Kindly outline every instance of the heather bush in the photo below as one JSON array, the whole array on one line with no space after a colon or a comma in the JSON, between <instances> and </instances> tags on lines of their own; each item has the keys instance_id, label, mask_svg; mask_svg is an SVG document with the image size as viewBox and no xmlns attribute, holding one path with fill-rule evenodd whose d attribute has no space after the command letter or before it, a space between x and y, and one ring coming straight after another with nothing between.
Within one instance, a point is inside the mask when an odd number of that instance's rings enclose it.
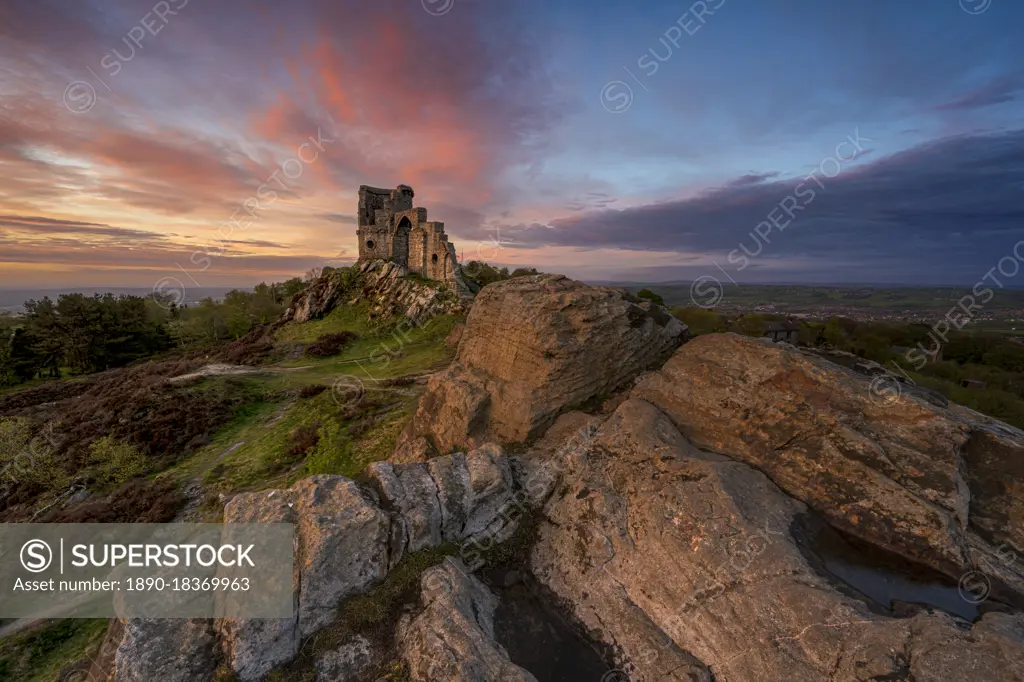
<instances>
[{"instance_id":1,"label":"heather bush","mask_svg":"<svg viewBox=\"0 0 1024 682\"><path fill-rule=\"evenodd\" d=\"M356 333L349 331L342 331L321 336L305 350L306 354L313 357L329 357L338 354L344 346L357 337Z\"/></svg>"},{"instance_id":2,"label":"heather bush","mask_svg":"<svg viewBox=\"0 0 1024 682\"><path fill-rule=\"evenodd\" d=\"M90 460L99 465L98 480L104 484L112 483L121 484L144 473L147 468L147 458L136 445L115 439L108 435L92 443L90 450Z\"/></svg>"}]
</instances>

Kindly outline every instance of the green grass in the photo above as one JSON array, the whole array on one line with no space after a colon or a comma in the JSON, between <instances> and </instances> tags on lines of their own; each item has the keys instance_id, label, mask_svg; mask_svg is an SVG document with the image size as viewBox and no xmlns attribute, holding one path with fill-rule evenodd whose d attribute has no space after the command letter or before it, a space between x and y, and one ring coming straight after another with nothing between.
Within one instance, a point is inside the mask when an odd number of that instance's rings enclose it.
<instances>
[{"instance_id":1,"label":"green grass","mask_svg":"<svg viewBox=\"0 0 1024 682\"><path fill-rule=\"evenodd\" d=\"M371 329L368 319L368 308L363 304L355 306L342 305L336 308L324 318L300 324L288 324L279 329L276 333L276 338L281 341L313 342L322 335L344 331L352 331L361 335L369 333Z\"/></svg>"},{"instance_id":2,"label":"green grass","mask_svg":"<svg viewBox=\"0 0 1024 682\"><path fill-rule=\"evenodd\" d=\"M268 400L243 406L234 420L218 431L210 443L168 473L182 482L198 476L211 493L227 493L285 487L306 476L323 472L354 477L368 464L390 456L400 431L412 414L423 387L416 385L388 388L380 383L390 378L423 372L449 361L454 352L442 343L458 320L452 316L438 316L420 328L410 328L403 334L380 337L363 328L364 336L332 358L304 358L268 368L268 374L243 377L247 390L260 391ZM283 327L278 337L288 340L314 339L321 335L357 326L357 316L366 314L359 308L342 308L320 321ZM345 414L346 400L336 400L330 389L334 382L345 376L350 385L362 385L368 407L360 414ZM322 441L306 455L291 453L293 432L303 427L319 429ZM298 389L313 384L325 385L329 389L313 397L270 400L271 396L295 395ZM357 435L350 436L348 431L363 419ZM315 326L313 333L304 328Z\"/></svg>"},{"instance_id":3,"label":"green grass","mask_svg":"<svg viewBox=\"0 0 1024 682\"><path fill-rule=\"evenodd\" d=\"M17 680L21 682L60 682L60 669L77 661L94 656L102 642L107 631L108 623L107 619L68 619L70 620L49 621L40 627L14 634L0 641L0 680Z\"/></svg>"}]
</instances>

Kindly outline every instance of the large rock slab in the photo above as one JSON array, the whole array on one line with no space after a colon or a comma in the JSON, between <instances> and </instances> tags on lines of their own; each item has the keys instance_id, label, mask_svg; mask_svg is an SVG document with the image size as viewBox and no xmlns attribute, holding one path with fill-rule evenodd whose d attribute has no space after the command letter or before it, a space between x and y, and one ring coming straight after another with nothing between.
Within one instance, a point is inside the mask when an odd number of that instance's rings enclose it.
<instances>
[{"instance_id":1,"label":"large rock slab","mask_svg":"<svg viewBox=\"0 0 1024 682\"><path fill-rule=\"evenodd\" d=\"M414 619L405 618L396 631L398 650L409 665L412 680L423 682L536 682L536 677L511 662L505 649L495 641L494 617L498 604L497 598L456 559L449 557L441 564L424 572L421 580L423 612Z\"/></svg>"},{"instance_id":2,"label":"large rock slab","mask_svg":"<svg viewBox=\"0 0 1024 682\"><path fill-rule=\"evenodd\" d=\"M297 548L294 581L296 616L292 619L221 619L216 621L227 662L243 682L261 679L274 668L291 660L297 654L300 642L334 620L338 607L346 598L362 593L382 580L388 571L392 520L369 491L341 476L318 475L302 480L287 490L273 490L236 495L225 507L225 523L295 523Z\"/></svg>"},{"instance_id":3,"label":"large rock slab","mask_svg":"<svg viewBox=\"0 0 1024 682\"><path fill-rule=\"evenodd\" d=\"M912 394L890 377L868 378L790 346L729 334L701 336L679 350L662 368L641 380L632 394L662 408L692 443L748 463L763 471L786 492L811 506L833 525L853 535L957 577L974 565L969 536L974 529L992 541L1006 541L1024 548L1024 506L1020 493L1024 488L1024 433L956 406L942 407Z\"/></svg>"},{"instance_id":4,"label":"large rock slab","mask_svg":"<svg viewBox=\"0 0 1024 682\"><path fill-rule=\"evenodd\" d=\"M123 635L115 656L113 682L189 682L211 679L217 666L216 640L211 621L199 619L129 619L123 622Z\"/></svg>"},{"instance_id":5,"label":"large rock slab","mask_svg":"<svg viewBox=\"0 0 1024 682\"><path fill-rule=\"evenodd\" d=\"M892 680L941 681L955 679L1015 680L1024 678L1024 617L1018 614L987 612L973 626L940 612L920 612L898 619L838 589L835 580L815 569L797 541L816 524L811 512L751 466L693 447L660 410L642 400L627 400L600 429L583 466L549 501L531 561L536 576L569 604L579 619L613 648L632 682L663 680L781 680L807 682L826 680Z\"/></svg>"},{"instance_id":6,"label":"large rock slab","mask_svg":"<svg viewBox=\"0 0 1024 682\"><path fill-rule=\"evenodd\" d=\"M403 441L427 436L441 453L475 447L489 440L500 442L524 442L540 434L566 409L612 391L659 362L684 341L689 331L661 307L634 297L623 290L586 285L559 275L540 275L513 279L483 287L468 317L455 361L448 369L432 377Z\"/></svg>"},{"instance_id":7,"label":"large rock slab","mask_svg":"<svg viewBox=\"0 0 1024 682\"><path fill-rule=\"evenodd\" d=\"M393 466L387 462L377 462L366 468L366 474L370 482L378 492L384 505L400 515L404 522L405 539L401 544L403 551L414 552L440 545L442 540L442 514L438 488L426 464L422 463L401 464Z\"/></svg>"},{"instance_id":8,"label":"large rock slab","mask_svg":"<svg viewBox=\"0 0 1024 682\"><path fill-rule=\"evenodd\" d=\"M338 606L345 598L361 593L383 580L388 570L391 526L390 517L365 490L351 480L340 476L318 475L299 481L292 489L296 494L298 507L299 565L301 584L298 607L299 634L303 639L334 620Z\"/></svg>"},{"instance_id":9,"label":"large rock slab","mask_svg":"<svg viewBox=\"0 0 1024 682\"><path fill-rule=\"evenodd\" d=\"M228 663L242 681L259 680L275 667L292 659L298 652L300 641L297 617L289 619L225 618L217 621L222 646ZM236 496L225 505L224 523L296 523L298 518L297 493L293 490L271 490L254 493L245 493ZM297 563L293 569L293 600L297 608L301 578Z\"/></svg>"}]
</instances>

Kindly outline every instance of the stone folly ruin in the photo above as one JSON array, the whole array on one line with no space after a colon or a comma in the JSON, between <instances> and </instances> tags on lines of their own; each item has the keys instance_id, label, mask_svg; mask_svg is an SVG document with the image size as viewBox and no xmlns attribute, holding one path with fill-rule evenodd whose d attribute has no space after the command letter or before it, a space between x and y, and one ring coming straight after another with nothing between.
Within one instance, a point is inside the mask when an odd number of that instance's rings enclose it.
<instances>
[{"instance_id":1,"label":"stone folly ruin","mask_svg":"<svg viewBox=\"0 0 1024 682\"><path fill-rule=\"evenodd\" d=\"M455 284L457 280L457 258L454 245L449 242L442 222L427 221L427 209L413 206L414 189L404 184L394 189L382 189L364 185L359 188L358 224L359 262L377 259L392 261L425 278Z\"/></svg>"}]
</instances>

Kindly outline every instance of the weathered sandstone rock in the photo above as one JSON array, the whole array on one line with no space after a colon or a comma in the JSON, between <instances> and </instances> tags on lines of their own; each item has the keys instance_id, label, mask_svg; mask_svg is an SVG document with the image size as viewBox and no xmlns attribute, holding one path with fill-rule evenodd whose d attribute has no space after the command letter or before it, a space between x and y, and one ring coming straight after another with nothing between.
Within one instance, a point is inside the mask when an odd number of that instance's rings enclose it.
<instances>
[{"instance_id":1,"label":"weathered sandstone rock","mask_svg":"<svg viewBox=\"0 0 1024 682\"><path fill-rule=\"evenodd\" d=\"M321 656L316 663L317 673L316 682L342 682L355 679L357 675L370 668L374 664L377 653L370 642L364 637L358 635L340 647Z\"/></svg>"},{"instance_id":2,"label":"weathered sandstone rock","mask_svg":"<svg viewBox=\"0 0 1024 682\"><path fill-rule=\"evenodd\" d=\"M465 539L483 535L498 537L498 543L509 536L515 529L507 526L502 514L509 506L513 493L513 479L509 461L503 454L500 446L493 444L487 444L466 454L466 464L468 476L467 503L467 515L462 534Z\"/></svg>"},{"instance_id":3,"label":"weathered sandstone rock","mask_svg":"<svg viewBox=\"0 0 1024 682\"><path fill-rule=\"evenodd\" d=\"M502 442L522 442L539 435L565 409L612 391L662 359L686 339L688 329L659 306L636 298L621 290L585 285L559 275L536 275L492 284L481 290L468 317L455 362L447 370L432 377L404 440L427 436L442 453L492 440Z\"/></svg>"},{"instance_id":4,"label":"weathered sandstone rock","mask_svg":"<svg viewBox=\"0 0 1024 682\"><path fill-rule=\"evenodd\" d=\"M427 462L430 473L437 485L438 495L442 516L442 534L445 541L456 542L463 540L463 532L466 526L471 505L469 472L465 454L457 453L450 456L433 458Z\"/></svg>"},{"instance_id":5,"label":"weathered sandstone rock","mask_svg":"<svg viewBox=\"0 0 1024 682\"><path fill-rule=\"evenodd\" d=\"M376 462L367 468L366 473L371 483L379 493L382 502L387 508L396 512L403 518L406 537L402 545L403 551L414 552L437 546L442 542L442 511L438 496L438 487L435 483L426 464L422 463L403 464L394 466L386 462Z\"/></svg>"},{"instance_id":6,"label":"weathered sandstone rock","mask_svg":"<svg viewBox=\"0 0 1024 682\"><path fill-rule=\"evenodd\" d=\"M423 612L414 619L406 618L399 626L396 634L399 651L410 667L411 678L420 682L536 682L533 675L512 663L503 647L495 641L494 616L498 603L497 598L457 560L449 557L441 564L425 572L421 579Z\"/></svg>"},{"instance_id":7,"label":"weathered sandstone rock","mask_svg":"<svg viewBox=\"0 0 1024 682\"><path fill-rule=\"evenodd\" d=\"M465 323L457 323L452 329L452 330L446 338L444 342L445 346L453 348L457 348L462 338L465 328Z\"/></svg>"},{"instance_id":8,"label":"weathered sandstone rock","mask_svg":"<svg viewBox=\"0 0 1024 682\"><path fill-rule=\"evenodd\" d=\"M229 665L243 681L260 679L278 665L292 659L297 653L300 642L297 617L290 619L225 618L217 621L222 647ZM272 490L262 492L237 495L225 506L224 523L296 523L298 514L297 503L298 497L294 490ZM293 599L297 605L301 580L297 564L293 572Z\"/></svg>"},{"instance_id":9,"label":"weathered sandstone rock","mask_svg":"<svg viewBox=\"0 0 1024 682\"><path fill-rule=\"evenodd\" d=\"M1005 541L1024 548L1024 475L1024 434L954 406L948 410L905 392L896 381L883 385L792 347L730 334L701 336L678 351L661 370L644 377L632 394L661 407L694 445L745 461L769 475L783 490L811 506L837 528L956 577L973 564L968 535L974 529L993 542Z\"/></svg>"},{"instance_id":10,"label":"weathered sandstone rock","mask_svg":"<svg viewBox=\"0 0 1024 682\"><path fill-rule=\"evenodd\" d=\"M786 495L763 474L745 464L699 450L688 442L663 413L643 400L626 401L599 430L586 464L549 502L531 562L536 576L570 604L584 624L614 648L633 682L664 680L785 680L789 681L913 679L919 682L958 679L1015 680L1024 677L1024 615L988 612L972 626L939 612L918 611L912 617L896 618L842 592L813 566L798 545L816 524L806 506Z\"/></svg>"},{"instance_id":11,"label":"weathered sandstone rock","mask_svg":"<svg viewBox=\"0 0 1024 682\"><path fill-rule=\"evenodd\" d=\"M299 635L305 637L331 622L341 601L350 596L361 593L384 578L389 567L388 552L390 533L390 518L360 486L341 476L318 475L300 481L293 487L298 503L299 568L302 580L298 608Z\"/></svg>"},{"instance_id":12,"label":"weathered sandstone rock","mask_svg":"<svg viewBox=\"0 0 1024 682\"><path fill-rule=\"evenodd\" d=\"M301 640L332 621L341 602L348 597L361 593L383 579L389 567L391 518L364 489L344 477L320 475L304 479L288 490L274 490L236 495L225 507L225 523L296 523L297 557L294 580L296 615L295 619L220 619L217 623L227 660L242 681L259 680L274 668L295 658Z\"/></svg>"},{"instance_id":13,"label":"weathered sandstone rock","mask_svg":"<svg viewBox=\"0 0 1024 682\"><path fill-rule=\"evenodd\" d=\"M424 437L421 437L410 440L406 440L399 444L393 453L387 460L394 464L402 464L416 462L426 462L436 454L429 441Z\"/></svg>"},{"instance_id":14,"label":"weathered sandstone rock","mask_svg":"<svg viewBox=\"0 0 1024 682\"><path fill-rule=\"evenodd\" d=\"M216 664L216 640L211 621L190 619L129 619L124 622L122 639L115 656L114 682L189 682L212 679Z\"/></svg>"}]
</instances>

